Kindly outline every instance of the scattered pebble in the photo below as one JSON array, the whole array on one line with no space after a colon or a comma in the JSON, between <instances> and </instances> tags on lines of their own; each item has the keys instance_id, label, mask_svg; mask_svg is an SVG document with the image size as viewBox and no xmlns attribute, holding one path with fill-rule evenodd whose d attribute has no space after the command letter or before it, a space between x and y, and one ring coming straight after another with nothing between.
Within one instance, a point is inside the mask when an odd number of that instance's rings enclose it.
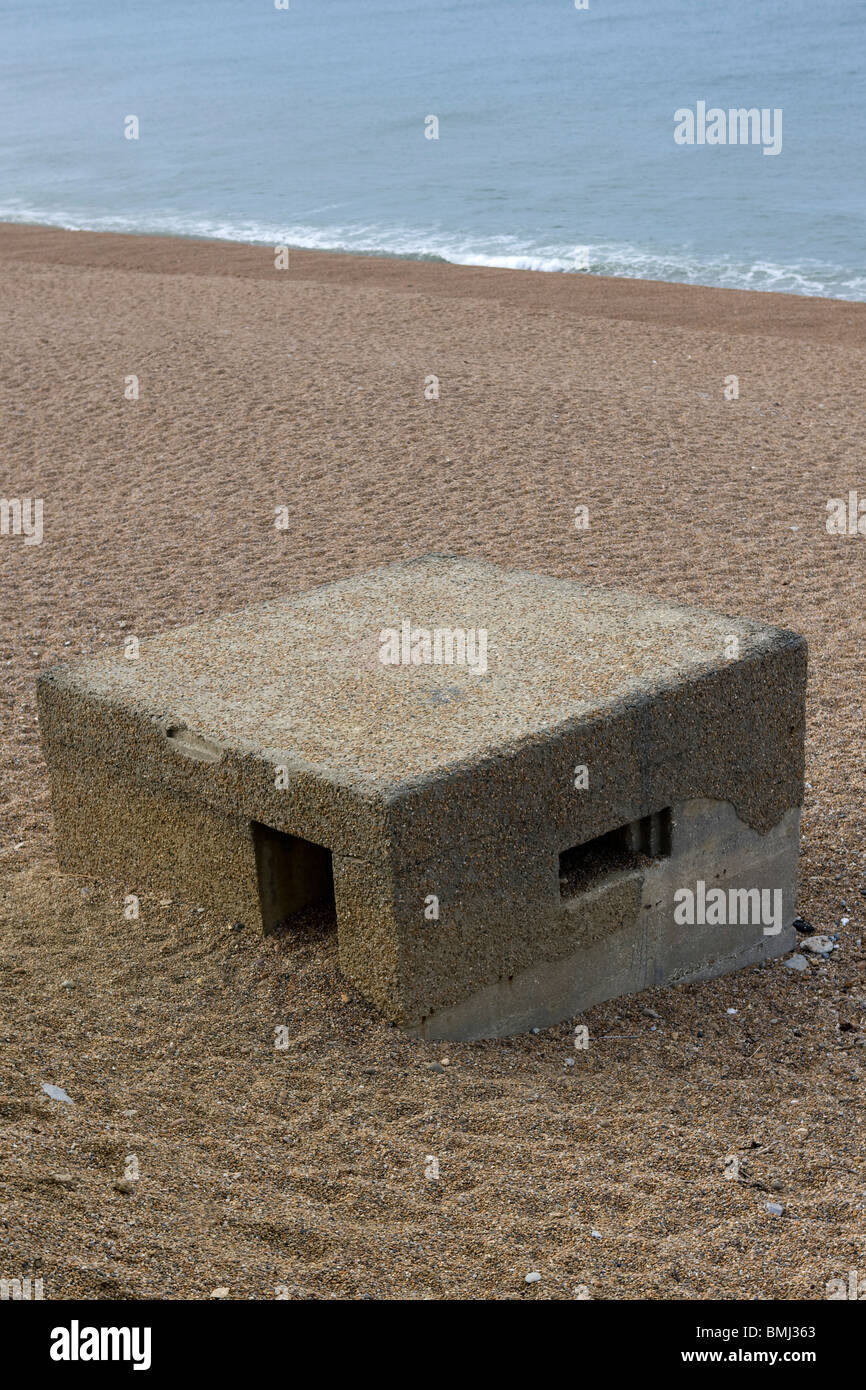
<instances>
[{"instance_id":1,"label":"scattered pebble","mask_svg":"<svg viewBox=\"0 0 866 1390\"><path fill-rule=\"evenodd\" d=\"M70 1104L74 1103L72 1099L63 1088L47 1083L42 1083L42 1090L52 1099L64 1102Z\"/></svg>"},{"instance_id":2,"label":"scattered pebble","mask_svg":"<svg viewBox=\"0 0 866 1390\"><path fill-rule=\"evenodd\" d=\"M784 1208L782 1204L777 1202L766 1202L766 1208L768 1212L774 1215L779 1215L783 1214Z\"/></svg>"},{"instance_id":3,"label":"scattered pebble","mask_svg":"<svg viewBox=\"0 0 866 1390\"><path fill-rule=\"evenodd\" d=\"M823 934L812 936L802 943L803 949L818 954L828 954L838 947L831 937Z\"/></svg>"},{"instance_id":4,"label":"scattered pebble","mask_svg":"<svg viewBox=\"0 0 866 1390\"><path fill-rule=\"evenodd\" d=\"M799 953L795 953L784 962L786 967L801 972L808 969L808 962L806 957Z\"/></svg>"},{"instance_id":5,"label":"scattered pebble","mask_svg":"<svg viewBox=\"0 0 866 1390\"><path fill-rule=\"evenodd\" d=\"M230 1289L225 1286L220 1286L212 1291L211 1298L223 1300L229 1298L230 1294Z\"/></svg>"},{"instance_id":6,"label":"scattered pebble","mask_svg":"<svg viewBox=\"0 0 866 1390\"><path fill-rule=\"evenodd\" d=\"M127 1194L132 1193L135 1189L135 1184L133 1180L127 1179L118 1179L113 1184L114 1189L121 1193Z\"/></svg>"},{"instance_id":7,"label":"scattered pebble","mask_svg":"<svg viewBox=\"0 0 866 1390\"><path fill-rule=\"evenodd\" d=\"M530 1272L525 1277L525 1283L531 1283L540 1282L542 1275L538 1272Z\"/></svg>"}]
</instances>

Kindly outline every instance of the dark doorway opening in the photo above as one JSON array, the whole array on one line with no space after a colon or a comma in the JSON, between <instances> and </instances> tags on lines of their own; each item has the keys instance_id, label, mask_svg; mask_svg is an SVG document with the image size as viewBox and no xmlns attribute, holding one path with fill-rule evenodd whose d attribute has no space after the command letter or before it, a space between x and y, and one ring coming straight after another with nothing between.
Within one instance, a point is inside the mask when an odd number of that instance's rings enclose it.
<instances>
[{"instance_id":1,"label":"dark doorway opening","mask_svg":"<svg viewBox=\"0 0 866 1390\"><path fill-rule=\"evenodd\" d=\"M330 851L319 845L254 822L252 826L257 871L259 899L264 931L267 935L311 907L335 908L332 855Z\"/></svg>"}]
</instances>

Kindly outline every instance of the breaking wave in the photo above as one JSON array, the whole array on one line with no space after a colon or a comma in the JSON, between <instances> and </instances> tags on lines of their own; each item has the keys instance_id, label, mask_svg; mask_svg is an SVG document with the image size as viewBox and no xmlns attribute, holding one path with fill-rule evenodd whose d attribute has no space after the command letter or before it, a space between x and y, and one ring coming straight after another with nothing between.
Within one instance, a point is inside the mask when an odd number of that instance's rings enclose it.
<instances>
[{"instance_id":1,"label":"breaking wave","mask_svg":"<svg viewBox=\"0 0 866 1390\"><path fill-rule=\"evenodd\" d=\"M74 208L54 210L11 203L0 206L0 221L37 224L68 229L207 238L244 243L449 262L454 264L560 273L581 273L836 298L858 302L866 300L866 271L855 271L816 259L790 264L700 254L687 248L657 249L610 241L552 245L513 235L460 234L453 231L370 224L325 225L228 220L179 212L163 214L105 215Z\"/></svg>"}]
</instances>

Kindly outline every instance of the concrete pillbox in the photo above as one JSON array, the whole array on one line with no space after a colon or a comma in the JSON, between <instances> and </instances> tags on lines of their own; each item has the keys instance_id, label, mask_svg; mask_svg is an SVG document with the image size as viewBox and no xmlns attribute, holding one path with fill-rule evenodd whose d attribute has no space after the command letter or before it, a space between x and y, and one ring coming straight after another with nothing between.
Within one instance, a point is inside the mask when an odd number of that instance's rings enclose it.
<instances>
[{"instance_id":1,"label":"concrete pillbox","mask_svg":"<svg viewBox=\"0 0 866 1390\"><path fill-rule=\"evenodd\" d=\"M38 681L41 737L51 776L57 850L62 868L121 880L127 892L161 891L271 932L321 900L335 904L341 970L388 1019L425 1037L462 1038L498 1035L561 1021L606 998L656 985L703 978L783 953L792 946L803 769L806 646L801 636L754 622L465 559L429 555L146 639L132 660L122 650L44 672Z\"/></svg>"}]
</instances>

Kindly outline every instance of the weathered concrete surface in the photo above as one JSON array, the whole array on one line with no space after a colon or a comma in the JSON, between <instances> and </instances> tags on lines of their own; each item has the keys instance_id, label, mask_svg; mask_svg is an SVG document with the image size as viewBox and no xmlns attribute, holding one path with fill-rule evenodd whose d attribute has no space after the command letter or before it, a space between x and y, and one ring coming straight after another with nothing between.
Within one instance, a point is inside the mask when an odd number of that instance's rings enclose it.
<instances>
[{"instance_id":1,"label":"weathered concrete surface","mask_svg":"<svg viewBox=\"0 0 866 1390\"><path fill-rule=\"evenodd\" d=\"M617 953L645 909L643 894L671 866L691 802L723 803L750 834L754 873L767 872L785 892L789 923L794 914L790 856L802 794L806 648L802 637L755 623L462 559L426 556L143 641L137 661L116 652L44 673L39 682L40 727L52 779L58 852L63 867L121 878L128 890L157 888L270 929L283 911L331 889L327 862L296 840L331 852L342 970L391 1020L433 1036L466 1036L553 1021L611 993L723 969L776 948L760 928L713 949L688 926L665 934L664 912L647 911L647 969L621 967ZM486 675L462 665L382 664L380 634L406 620L416 629L484 629L488 635ZM568 907L560 888L560 854L631 825L614 857L631 854L624 881L603 885L608 843L583 864L584 888ZM724 806L706 822L705 880L722 870L740 842L727 832ZM540 983L515 1007L504 989L536 971ZM586 984L569 992L561 977L579 969ZM575 787L575 767L589 768L589 786ZM278 846L266 829L296 838Z\"/></svg>"},{"instance_id":2,"label":"weathered concrete surface","mask_svg":"<svg viewBox=\"0 0 866 1390\"><path fill-rule=\"evenodd\" d=\"M411 1029L427 1039L469 1039L512 1034L550 1025L579 1014L601 1001L661 984L683 983L711 977L787 953L796 943L795 929L800 810L792 810L764 837L742 823L729 803L697 799L673 807L672 854L642 868L617 870L563 904L562 910L578 919L582 929L576 948L565 958L544 962L490 985ZM762 918L751 901L744 920L735 923L678 925L674 919L676 892L686 887L695 890L699 880L709 889L720 888L781 895L781 923Z\"/></svg>"}]
</instances>

